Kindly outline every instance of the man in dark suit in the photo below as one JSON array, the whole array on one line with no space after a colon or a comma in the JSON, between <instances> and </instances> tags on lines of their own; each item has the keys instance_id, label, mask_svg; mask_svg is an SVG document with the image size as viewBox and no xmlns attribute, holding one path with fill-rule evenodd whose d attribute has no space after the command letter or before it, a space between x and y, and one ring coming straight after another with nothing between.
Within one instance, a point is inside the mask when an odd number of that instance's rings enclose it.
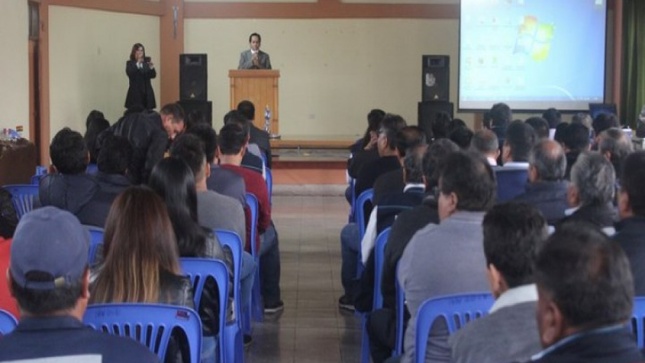
<instances>
[{"instance_id":1,"label":"man in dark suit","mask_svg":"<svg viewBox=\"0 0 645 363\"><path fill-rule=\"evenodd\" d=\"M252 33L249 37L249 41L250 49L243 51L240 55L240 59L238 69L272 69L269 55L267 53L260 51L261 41L261 36L257 33Z\"/></svg>"},{"instance_id":2,"label":"man in dark suit","mask_svg":"<svg viewBox=\"0 0 645 363\"><path fill-rule=\"evenodd\" d=\"M255 112L255 106L251 101L243 100L237 106L237 111L250 122L250 143L256 144L265 155L265 160L267 168L271 168L271 155L270 136L268 132L255 126L254 122Z\"/></svg>"}]
</instances>

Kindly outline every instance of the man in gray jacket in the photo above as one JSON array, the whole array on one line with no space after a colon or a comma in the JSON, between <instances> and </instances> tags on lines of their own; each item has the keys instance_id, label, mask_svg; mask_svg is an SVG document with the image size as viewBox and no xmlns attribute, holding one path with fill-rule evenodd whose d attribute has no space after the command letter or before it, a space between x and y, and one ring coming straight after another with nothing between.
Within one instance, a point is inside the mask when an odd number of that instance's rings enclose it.
<instances>
[{"instance_id":1,"label":"man in gray jacket","mask_svg":"<svg viewBox=\"0 0 645 363\"><path fill-rule=\"evenodd\" d=\"M240 55L240 59L238 69L272 69L269 55L267 53L260 51L261 40L261 36L257 33L252 33L249 37L249 41L250 49L243 51Z\"/></svg>"},{"instance_id":2,"label":"man in gray jacket","mask_svg":"<svg viewBox=\"0 0 645 363\"><path fill-rule=\"evenodd\" d=\"M451 361L455 363L477 362L482 363L492 363L518 361L525 361L541 350L541 346L536 322L534 318L537 305L537 291L534 281L534 265L536 252L547 238L547 225L545 219L536 208L524 203L506 203L496 206L487 213L483 221L483 243L486 260L486 269L491 291L496 300L487 316L469 323L449 338L451 349Z\"/></svg>"}]
</instances>

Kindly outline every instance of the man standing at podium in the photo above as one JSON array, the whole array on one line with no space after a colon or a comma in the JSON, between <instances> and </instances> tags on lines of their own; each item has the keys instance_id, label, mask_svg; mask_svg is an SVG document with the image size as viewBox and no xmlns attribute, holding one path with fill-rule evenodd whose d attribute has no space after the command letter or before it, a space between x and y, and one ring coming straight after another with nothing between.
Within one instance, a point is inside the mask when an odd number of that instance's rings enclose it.
<instances>
[{"instance_id":1,"label":"man standing at podium","mask_svg":"<svg viewBox=\"0 0 645 363\"><path fill-rule=\"evenodd\" d=\"M240 55L240 59L238 69L272 69L269 56L267 53L260 51L261 40L261 36L257 33L252 33L249 38L250 49L243 51Z\"/></svg>"}]
</instances>

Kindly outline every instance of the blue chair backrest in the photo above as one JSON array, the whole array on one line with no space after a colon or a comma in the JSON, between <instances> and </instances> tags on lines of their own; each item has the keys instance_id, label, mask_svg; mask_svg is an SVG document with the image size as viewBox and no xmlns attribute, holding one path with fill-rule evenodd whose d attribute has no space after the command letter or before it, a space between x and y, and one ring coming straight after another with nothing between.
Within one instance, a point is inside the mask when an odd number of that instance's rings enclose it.
<instances>
[{"instance_id":1,"label":"blue chair backrest","mask_svg":"<svg viewBox=\"0 0 645 363\"><path fill-rule=\"evenodd\" d=\"M635 297L634 302L632 318L632 326L633 330L639 349L643 349L645 346L645 329L644 325L645 315L645 297Z\"/></svg>"},{"instance_id":2,"label":"blue chair backrest","mask_svg":"<svg viewBox=\"0 0 645 363\"><path fill-rule=\"evenodd\" d=\"M7 311L0 309L0 336L5 335L9 333L14 330L17 325L17 321L13 315Z\"/></svg>"},{"instance_id":3,"label":"blue chair backrest","mask_svg":"<svg viewBox=\"0 0 645 363\"><path fill-rule=\"evenodd\" d=\"M194 310L181 306L141 303L126 303L124 304L101 304L88 306L83 319L85 324L96 330L133 339L146 346L163 361L173 329L181 329L186 336L189 345L190 363L200 363L200 358L202 334L201 321L198 315Z\"/></svg>"},{"instance_id":4,"label":"blue chair backrest","mask_svg":"<svg viewBox=\"0 0 645 363\"><path fill-rule=\"evenodd\" d=\"M398 264L397 262L396 271L395 285L396 295L396 334L394 354L398 356L402 355L403 351L403 342L405 323L405 294L403 289L399 282L398 277Z\"/></svg>"},{"instance_id":5,"label":"blue chair backrest","mask_svg":"<svg viewBox=\"0 0 645 363\"><path fill-rule=\"evenodd\" d=\"M11 185L5 185L4 188L8 190L12 195L12 201L18 217L19 218L33 209L34 201L38 199L38 192L39 186L32 184L15 184Z\"/></svg>"},{"instance_id":6,"label":"blue chair backrest","mask_svg":"<svg viewBox=\"0 0 645 363\"><path fill-rule=\"evenodd\" d=\"M354 207L355 221L357 224L359 232L359 238L361 241L364 236L367 222L367 218L370 216L365 216L364 206L368 201L371 202L373 198L373 189L371 188L364 191L359 195L357 199Z\"/></svg>"},{"instance_id":7,"label":"blue chair backrest","mask_svg":"<svg viewBox=\"0 0 645 363\"><path fill-rule=\"evenodd\" d=\"M525 191L525 187L528 181L528 170L526 169L507 167L496 167L494 169L497 181L497 203L508 201L524 193Z\"/></svg>"},{"instance_id":8,"label":"blue chair backrest","mask_svg":"<svg viewBox=\"0 0 645 363\"><path fill-rule=\"evenodd\" d=\"M494 299L490 293L471 293L465 294L451 295L429 299L422 303L417 313L415 345L415 362L425 362L426 350L428 338L432 324L438 317L445 320L450 335L462 327L468 322L486 315L493 304Z\"/></svg>"},{"instance_id":9,"label":"blue chair backrest","mask_svg":"<svg viewBox=\"0 0 645 363\"><path fill-rule=\"evenodd\" d=\"M354 178L350 178L348 185L350 193L350 211L348 221L348 223L352 223L355 222L355 206L356 200L355 189L355 182L356 182Z\"/></svg>"},{"instance_id":10,"label":"blue chair backrest","mask_svg":"<svg viewBox=\"0 0 645 363\"><path fill-rule=\"evenodd\" d=\"M219 362L225 362L225 350L227 346L225 339L226 334L224 334L227 318L228 286L229 280L228 269L225 264L221 261L213 259L197 258L180 258L182 270L190 279L193 287L194 304L197 309L200 305L202 294L207 278L211 277L215 280L218 288L219 306L219 326L217 330L220 332L218 336L219 340Z\"/></svg>"},{"instance_id":11,"label":"blue chair backrest","mask_svg":"<svg viewBox=\"0 0 645 363\"><path fill-rule=\"evenodd\" d=\"M243 243L240 237L237 233L227 230L219 229L215 229L214 232L223 248L227 246L230 250L233 258L233 263L234 269L233 273L234 277L234 284L233 288L235 300L235 308L236 314L241 311L241 307L239 305L241 304L240 297L240 289L241 271L243 247Z\"/></svg>"},{"instance_id":12,"label":"blue chair backrest","mask_svg":"<svg viewBox=\"0 0 645 363\"><path fill-rule=\"evenodd\" d=\"M383 270L384 256L384 252L389 236L392 227L388 227L379 234L376 239L374 249L374 257L375 269L373 304L373 310L379 309L383 307L383 297L381 287L381 283Z\"/></svg>"},{"instance_id":13,"label":"blue chair backrest","mask_svg":"<svg viewBox=\"0 0 645 363\"><path fill-rule=\"evenodd\" d=\"M89 251L88 262L90 266L94 265L99 245L102 245L104 240L104 230L101 228L93 226L85 225L84 227L89 231L90 235L90 242Z\"/></svg>"},{"instance_id":14,"label":"blue chair backrest","mask_svg":"<svg viewBox=\"0 0 645 363\"><path fill-rule=\"evenodd\" d=\"M257 198L254 194L250 193L246 193L245 197L248 208L249 206L251 217L251 234L249 239L251 242L251 250L252 254L256 259L259 258L259 251L256 251L256 245L255 240L256 242L257 227L259 211L259 204Z\"/></svg>"},{"instance_id":15,"label":"blue chair backrest","mask_svg":"<svg viewBox=\"0 0 645 363\"><path fill-rule=\"evenodd\" d=\"M272 190L273 182L272 173L271 169L267 168L265 168L266 183L268 194L268 198L271 203L272 200Z\"/></svg>"}]
</instances>

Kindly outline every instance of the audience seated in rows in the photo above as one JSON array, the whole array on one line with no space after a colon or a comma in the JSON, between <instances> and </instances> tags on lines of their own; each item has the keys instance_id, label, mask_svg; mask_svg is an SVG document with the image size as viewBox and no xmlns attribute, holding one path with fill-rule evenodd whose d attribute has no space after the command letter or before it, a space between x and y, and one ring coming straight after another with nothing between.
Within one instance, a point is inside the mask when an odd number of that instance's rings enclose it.
<instances>
[{"instance_id":1,"label":"audience seated in rows","mask_svg":"<svg viewBox=\"0 0 645 363\"><path fill-rule=\"evenodd\" d=\"M0 361L44 361L49 357L53 361L93 361L110 363L123 362L158 362L158 358L144 346L130 339L110 335L87 328L82 321L90 296L89 288L90 280L88 265L89 234L72 213L49 206L34 210L22 217L15 234L11 248L10 267L5 275L9 281L11 293L17 300L22 314L18 328L0 339ZM129 255L121 261L130 267L132 261Z\"/></svg>"},{"instance_id":2,"label":"audience seated in rows","mask_svg":"<svg viewBox=\"0 0 645 363\"><path fill-rule=\"evenodd\" d=\"M244 180L240 175L232 171L220 168L216 156L218 147L217 142L217 135L214 129L209 125L196 125L187 130L186 133L198 136L203 142L206 159L210 169L206 181L208 189L235 199L241 204L243 208L247 205L245 197L246 191ZM239 236L245 241L245 232Z\"/></svg>"},{"instance_id":3,"label":"audience seated in rows","mask_svg":"<svg viewBox=\"0 0 645 363\"><path fill-rule=\"evenodd\" d=\"M586 152L580 154L571 171L571 181L568 188L568 202L571 209L567 210L568 216L562 221L584 221L604 230L608 233L613 233L613 226L616 219L616 212L613 207L613 201L615 189L615 175L612 164L604 157L596 152Z\"/></svg>"},{"instance_id":4,"label":"audience seated in rows","mask_svg":"<svg viewBox=\"0 0 645 363\"><path fill-rule=\"evenodd\" d=\"M589 130L581 124L565 124L566 126L563 132L563 142L566 154L567 162L567 169L565 175L565 179L570 179L571 170L577 159L580 154L589 150L591 146L589 137L590 137Z\"/></svg>"},{"instance_id":5,"label":"audience seated in rows","mask_svg":"<svg viewBox=\"0 0 645 363\"><path fill-rule=\"evenodd\" d=\"M97 163L98 171L94 177L99 186L98 190L91 198L88 203L86 208L89 212L85 214L83 224L104 228L107 217L111 206L113 202L119 194L132 184L128 176L128 167L131 162L133 154L133 150L128 140L122 136L110 135L104 138L102 146L99 153Z\"/></svg>"},{"instance_id":6,"label":"audience seated in rows","mask_svg":"<svg viewBox=\"0 0 645 363\"><path fill-rule=\"evenodd\" d=\"M485 212L495 204L496 186L495 177L491 167L486 160L478 156L458 152L447 156L439 181L438 208L440 225L431 224L418 231L406 247L399 262L397 278L405 293L406 302L411 315L410 321L405 331L403 362L412 362L415 354L416 315L420 305L429 298L452 294L486 290L488 286L487 278L480 272L486 261L481 245L482 237L481 225ZM448 362L450 358L450 350L448 346L448 332L444 322L435 322L431 329L432 338L426 356L427 360Z\"/></svg>"},{"instance_id":7,"label":"audience seated in rows","mask_svg":"<svg viewBox=\"0 0 645 363\"><path fill-rule=\"evenodd\" d=\"M271 162L272 156L270 142L270 136L268 132L255 126L254 119L255 121L255 106L250 100L244 100L237 104L237 111L250 123L250 144L254 144L258 146L261 151L264 155L264 159L266 162L266 167L271 168L272 166Z\"/></svg>"},{"instance_id":8,"label":"audience seated in rows","mask_svg":"<svg viewBox=\"0 0 645 363\"><path fill-rule=\"evenodd\" d=\"M535 270L538 298L536 316L540 339L544 350L532 357L532 362L549 363L579 362L592 363L624 363L639 362L643 359L632 334L630 320L633 308L634 288L628 260L620 246L595 227L581 223L571 223L558 228L538 253Z\"/></svg>"},{"instance_id":9,"label":"audience seated in rows","mask_svg":"<svg viewBox=\"0 0 645 363\"><path fill-rule=\"evenodd\" d=\"M645 296L645 254L645 151L638 151L626 157L621 178L621 186L618 195L618 213L621 220L615 225L616 233L613 237L621 246L629 259L635 285L635 296Z\"/></svg>"},{"instance_id":10,"label":"audience seated in rows","mask_svg":"<svg viewBox=\"0 0 645 363\"><path fill-rule=\"evenodd\" d=\"M515 198L515 201L527 203L537 208L546 219L549 225L554 225L563 218L565 217L565 211L568 207L567 196L568 183L564 180L564 176L566 168L566 159L564 151L560 144L552 140L546 139L541 139L531 150L529 156L529 166L528 175L529 181L526 185L526 192Z\"/></svg>"},{"instance_id":11,"label":"audience seated in rows","mask_svg":"<svg viewBox=\"0 0 645 363\"><path fill-rule=\"evenodd\" d=\"M50 145L50 155L52 162L51 172L40 180L39 189L39 201L42 206L52 206L69 211L73 214L84 224L90 224L94 211L89 207L89 202L99 190L99 186L93 176L85 173L89 160L89 154L81 134L68 128L63 128L54 137Z\"/></svg>"},{"instance_id":12,"label":"audience seated in rows","mask_svg":"<svg viewBox=\"0 0 645 363\"><path fill-rule=\"evenodd\" d=\"M423 158L427 148L426 144L420 144L407 151L404 160L404 170L405 186L397 193L386 195L372 210L363 240L361 242L361 252L362 262L365 266L358 287L354 303L356 309L363 312L368 312L372 310L375 273L375 257L373 251L376 238L384 229L391 226L398 214L406 210L410 210L421 203L425 194L425 187L423 179Z\"/></svg>"},{"instance_id":13,"label":"audience seated in rows","mask_svg":"<svg viewBox=\"0 0 645 363\"><path fill-rule=\"evenodd\" d=\"M129 168L129 175L133 184L146 183L153 167L163 158L170 141L185 130L186 126L184 122L184 112L179 104L173 103L163 106L159 112L130 110L118 121L99 136L99 144L101 144L104 137L109 133L127 138L133 148L133 160Z\"/></svg>"},{"instance_id":14,"label":"audience seated in rows","mask_svg":"<svg viewBox=\"0 0 645 363\"><path fill-rule=\"evenodd\" d=\"M200 226L207 228L211 231L215 229L222 229L234 232L244 241L246 240L245 214L242 205L236 200L232 198L207 189L206 180L211 168L208 166L201 141L197 136L188 133L178 137L174 142L170 150L170 156L183 160L189 166L195 177L195 183L197 203L197 219ZM243 252L242 259L242 264L240 272L241 300L243 307L247 307L250 300L254 274L256 264L252 256L247 252Z\"/></svg>"},{"instance_id":15,"label":"audience seated in rows","mask_svg":"<svg viewBox=\"0 0 645 363\"><path fill-rule=\"evenodd\" d=\"M444 159L451 153L459 151L459 147L447 138L436 140L427 148L423 158L423 173L425 181L427 194L422 203L412 209L401 212L393 223L385 250L382 271L381 289L383 296L383 308L372 312L368 316L367 329L369 336L371 357L375 363L379 363L390 357L395 345L395 307L395 288L396 268L403 251L414 234L420 229L431 223L438 224L439 219L434 191L437 187L440 171L443 166ZM409 313L405 312L406 322L409 317Z\"/></svg>"},{"instance_id":16,"label":"audience seated in rows","mask_svg":"<svg viewBox=\"0 0 645 363\"><path fill-rule=\"evenodd\" d=\"M268 195L267 185L260 174L247 168L240 166L249 140L248 133L239 123L232 122L225 125L220 131L219 137L220 165L221 169L227 169L235 172L244 178L247 193L255 195L258 201L258 219L255 233L256 241L251 241L251 217L247 207L245 214L246 218L246 251L251 253L251 243L254 243L260 254L260 283L265 313L275 313L282 310L284 305L280 297L280 262L278 234L271 219L271 205Z\"/></svg>"},{"instance_id":17,"label":"audience seated in rows","mask_svg":"<svg viewBox=\"0 0 645 363\"><path fill-rule=\"evenodd\" d=\"M485 158L491 166L497 166L497 160L501 153L499 146L499 142L496 134L488 129L480 129L473 135L469 149L472 152L480 155Z\"/></svg>"},{"instance_id":18,"label":"audience seated in rows","mask_svg":"<svg viewBox=\"0 0 645 363\"><path fill-rule=\"evenodd\" d=\"M364 165L361 169L355 184L354 193L357 198L364 191L374 187L374 183L380 176L392 171L401 170L401 164L399 160L400 152L397 147L401 136L400 131L406 127L406 121L399 115L387 114L382 119L377 142L378 158ZM366 224L366 221L355 221L344 226L340 233L341 255L341 277L344 293L339 299L339 307L348 310L354 310L353 303L358 282L356 274L358 265L358 254L360 250L360 241L358 223ZM372 206L369 202L364 211L365 216L370 216ZM403 183L402 178L398 185ZM420 135L425 136L421 131Z\"/></svg>"},{"instance_id":19,"label":"audience seated in rows","mask_svg":"<svg viewBox=\"0 0 645 363\"><path fill-rule=\"evenodd\" d=\"M261 156L261 152L258 146L250 143L250 130L251 128L250 123L242 114L235 110L231 110L224 117L224 125L231 123L236 123L242 127L246 136L245 152L242 159L241 166L257 172L261 174L264 179L265 177L265 166Z\"/></svg>"},{"instance_id":20,"label":"audience seated in rows","mask_svg":"<svg viewBox=\"0 0 645 363\"><path fill-rule=\"evenodd\" d=\"M149 179L149 185L165 202L177 243L180 257L192 257L216 259L225 263L229 270L229 274L232 276L233 266L232 257L229 251L224 250L211 229L202 227L198 224L197 211L197 196L194 176L192 170L182 159L170 157L160 161L153 169ZM202 359L214 360L216 355L216 337L218 333L219 321L218 310L223 307L219 307L217 295L217 288L214 280L208 279L203 291L198 312L202 321L203 336L202 347Z\"/></svg>"},{"instance_id":21,"label":"audience seated in rows","mask_svg":"<svg viewBox=\"0 0 645 363\"><path fill-rule=\"evenodd\" d=\"M449 344L451 348L451 363L466 363L470 362L489 363L524 361L540 351L540 341L535 316L537 297L533 268L537 252L547 237L547 222L537 209L527 204L511 202L495 206L485 216L483 222L483 246L486 259L486 272L490 285L490 289L496 300L490 310L488 315L469 323L449 338Z\"/></svg>"},{"instance_id":22,"label":"audience seated in rows","mask_svg":"<svg viewBox=\"0 0 645 363\"><path fill-rule=\"evenodd\" d=\"M531 126L519 120L517 120L510 123L507 128L501 155L504 167L513 167L527 169L528 167L528 162L529 152L537 140L536 134Z\"/></svg>"}]
</instances>

